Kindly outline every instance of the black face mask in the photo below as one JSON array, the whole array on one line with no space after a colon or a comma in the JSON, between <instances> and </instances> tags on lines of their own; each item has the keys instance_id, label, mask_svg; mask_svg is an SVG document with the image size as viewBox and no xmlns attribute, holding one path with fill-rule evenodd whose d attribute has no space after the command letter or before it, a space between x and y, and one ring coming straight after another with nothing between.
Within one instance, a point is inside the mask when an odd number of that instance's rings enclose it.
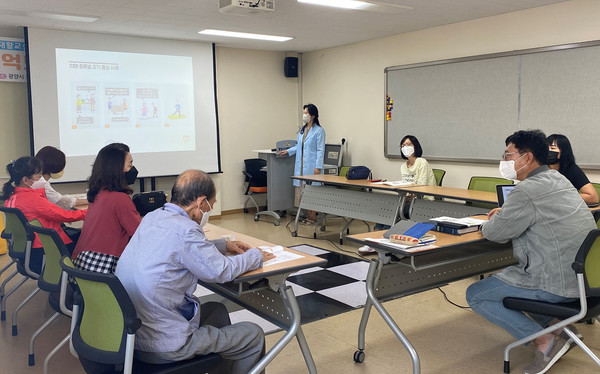
<instances>
[{"instance_id":1,"label":"black face mask","mask_svg":"<svg viewBox=\"0 0 600 374\"><path fill-rule=\"evenodd\" d=\"M131 185L135 183L138 174L138 170L134 167L136 166L132 166L130 170L125 173L125 177L128 184Z\"/></svg>"},{"instance_id":2,"label":"black face mask","mask_svg":"<svg viewBox=\"0 0 600 374\"><path fill-rule=\"evenodd\" d=\"M549 151L548 154L547 160L547 164L552 165L556 164L560 161L558 157L559 156L559 152L553 151Z\"/></svg>"}]
</instances>

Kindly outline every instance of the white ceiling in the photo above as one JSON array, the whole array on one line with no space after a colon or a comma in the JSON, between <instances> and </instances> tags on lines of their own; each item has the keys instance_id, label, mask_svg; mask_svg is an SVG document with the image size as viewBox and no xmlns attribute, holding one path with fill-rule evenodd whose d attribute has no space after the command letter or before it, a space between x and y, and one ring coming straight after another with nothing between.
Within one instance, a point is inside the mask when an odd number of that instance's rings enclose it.
<instances>
[{"instance_id":1,"label":"white ceiling","mask_svg":"<svg viewBox=\"0 0 600 374\"><path fill-rule=\"evenodd\" d=\"M305 52L443 25L562 2L563 0L368 0L376 4L368 10L345 10L299 3L294 0L275 0L275 11L258 15L232 15L219 12L219 0L0 0L0 37L23 37L22 26L165 38L214 42L219 46L291 52ZM289 41L280 43L274 42L256 41L201 35L197 32L208 28L294 37ZM90 23L54 20L25 15L31 11L101 17L97 21Z\"/></svg>"}]
</instances>

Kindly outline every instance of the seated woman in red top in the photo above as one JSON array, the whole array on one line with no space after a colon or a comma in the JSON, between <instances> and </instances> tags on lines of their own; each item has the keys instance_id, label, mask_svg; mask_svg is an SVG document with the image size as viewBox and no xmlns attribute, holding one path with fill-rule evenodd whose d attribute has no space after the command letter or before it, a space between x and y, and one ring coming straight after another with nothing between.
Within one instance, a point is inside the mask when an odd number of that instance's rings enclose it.
<instances>
[{"instance_id":1,"label":"seated woman in red top","mask_svg":"<svg viewBox=\"0 0 600 374\"><path fill-rule=\"evenodd\" d=\"M89 211L84 222L80 236L72 256L75 266L81 269L105 273L114 273L119 257L140 223L141 219L129 195L133 193L126 180L125 173L132 168L133 159L126 144L114 143L103 147L98 154L92 168L87 196L89 203Z\"/></svg>"},{"instance_id":2,"label":"seated woman in red top","mask_svg":"<svg viewBox=\"0 0 600 374\"><path fill-rule=\"evenodd\" d=\"M30 187L42 177L43 163L35 157L23 157L7 165L7 170L11 178L3 187L3 195L2 199L6 200L4 206L19 209L28 220L38 219L44 228L55 229L69 250L73 251L74 244L61 227L61 223L78 221L84 219L87 210L65 210L47 200L44 188L36 189ZM30 261L30 269L38 274L41 269L43 253L41 242L36 234L32 247Z\"/></svg>"}]
</instances>

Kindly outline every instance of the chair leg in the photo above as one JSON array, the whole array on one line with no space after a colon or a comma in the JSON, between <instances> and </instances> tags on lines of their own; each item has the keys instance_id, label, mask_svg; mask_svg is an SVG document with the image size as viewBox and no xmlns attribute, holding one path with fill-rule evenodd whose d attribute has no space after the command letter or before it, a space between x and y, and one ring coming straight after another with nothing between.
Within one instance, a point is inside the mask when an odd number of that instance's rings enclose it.
<instances>
[{"instance_id":1,"label":"chair leg","mask_svg":"<svg viewBox=\"0 0 600 374\"><path fill-rule=\"evenodd\" d=\"M16 271L12 273L10 278L5 279L6 280L2 282L2 286L0 286L0 299L4 296L5 290L5 285L9 279L15 276L16 275ZM14 264L17 262L13 260L12 259L9 263L0 270L0 276Z\"/></svg>"},{"instance_id":2,"label":"chair leg","mask_svg":"<svg viewBox=\"0 0 600 374\"><path fill-rule=\"evenodd\" d=\"M60 314L61 313L56 313L48 319L42 326L35 331L30 340L28 363L29 366L34 366L35 364L34 353L34 346L35 340L41 332L53 322Z\"/></svg>"},{"instance_id":3,"label":"chair leg","mask_svg":"<svg viewBox=\"0 0 600 374\"><path fill-rule=\"evenodd\" d=\"M12 317L12 336L14 336L18 335L17 324L17 315L19 310L37 294L37 293L42 290L40 288L36 288L30 295L26 297L26 299L21 302L13 312Z\"/></svg>"},{"instance_id":4,"label":"chair leg","mask_svg":"<svg viewBox=\"0 0 600 374\"><path fill-rule=\"evenodd\" d=\"M44 361L44 369L43 374L48 374L48 365L51 358L70 340L70 334L69 334L47 355Z\"/></svg>"},{"instance_id":5,"label":"chair leg","mask_svg":"<svg viewBox=\"0 0 600 374\"><path fill-rule=\"evenodd\" d=\"M1 313L0 320L2 321L6 320L6 301L10 295L14 293L18 288L28 280L31 278L24 276L19 283L12 288L1 300Z\"/></svg>"},{"instance_id":6,"label":"chair leg","mask_svg":"<svg viewBox=\"0 0 600 374\"><path fill-rule=\"evenodd\" d=\"M576 334L575 334L567 328L566 328L562 331L564 331L568 334L572 341L580 347L599 367L600 365L600 359L582 342L580 338L578 338Z\"/></svg>"},{"instance_id":7,"label":"chair leg","mask_svg":"<svg viewBox=\"0 0 600 374\"><path fill-rule=\"evenodd\" d=\"M18 274L18 271L16 270L8 276L2 283L0 286L0 300L5 297L5 292L6 284L13 278Z\"/></svg>"}]
</instances>

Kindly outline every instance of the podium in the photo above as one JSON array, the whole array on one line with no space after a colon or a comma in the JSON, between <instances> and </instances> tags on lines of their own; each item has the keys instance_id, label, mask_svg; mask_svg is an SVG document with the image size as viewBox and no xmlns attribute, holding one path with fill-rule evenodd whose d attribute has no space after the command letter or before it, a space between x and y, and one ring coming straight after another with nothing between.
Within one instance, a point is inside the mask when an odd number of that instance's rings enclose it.
<instances>
[{"instance_id":1,"label":"podium","mask_svg":"<svg viewBox=\"0 0 600 374\"><path fill-rule=\"evenodd\" d=\"M280 217L275 211L286 211L294 207L294 190L291 177L294 172L295 157L282 157L278 156L278 152L269 150L254 150L252 151L258 153L258 157L267 161L267 211L258 212L275 217L277 226Z\"/></svg>"}]
</instances>

